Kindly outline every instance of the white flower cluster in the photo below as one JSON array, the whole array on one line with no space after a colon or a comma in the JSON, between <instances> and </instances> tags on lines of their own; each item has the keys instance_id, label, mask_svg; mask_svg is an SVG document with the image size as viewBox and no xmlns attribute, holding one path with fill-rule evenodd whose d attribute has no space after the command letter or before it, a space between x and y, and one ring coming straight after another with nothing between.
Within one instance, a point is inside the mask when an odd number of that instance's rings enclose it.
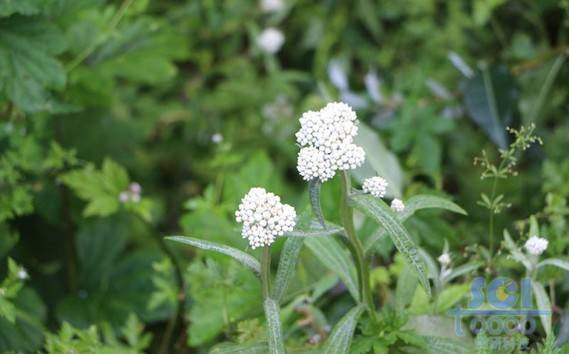
<instances>
[{"instance_id":1,"label":"white flower cluster","mask_svg":"<svg viewBox=\"0 0 569 354\"><path fill-rule=\"evenodd\" d=\"M394 198L391 203L391 207L394 211L398 212L402 212L405 210L405 206L403 202L400 199Z\"/></svg>"},{"instance_id":2,"label":"white flower cluster","mask_svg":"<svg viewBox=\"0 0 569 354\"><path fill-rule=\"evenodd\" d=\"M292 231L296 222L296 212L294 208L289 205L280 203L280 197L261 188L252 188L242 199L239 208L236 212L236 222L243 223L242 232L242 236L248 240L250 245L253 249L264 246L268 246L272 244L277 236L281 236L286 232Z\"/></svg>"},{"instance_id":3,"label":"white flower cluster","mask_svg":"<svg viewBox=\"0 0 569 354\"><path fill-rule=\"evenodd\" d=\"M142 190L140 184L134 182L129 185L129 189L121 192L119 195L119 201L124 204L124 203L131 202L137 203L140 202L141 198L141 194Z\"/></svg>"},{"instance_id":4,"label":"white flower cluster","mask_svg":"<svg viewBox=\"0 0 569 354\"><path fill-rule=\"evenodd\" d=\"M372 195L378 198L383 198L385 195L387 190L388 184L387 180L378 176L367 178L364 182L362 187L364 192Z\"/></svg>"},{"instance_id":5,"label":"white flower cluster","mask_svg":"<svg viewBox=\"0 0 569 354\"><path fill-rule=\"evenodd\" d=\"M282 32L275 28L270 27L265 29L261 32L257 38L257 44L260 48L260 49L269 54L274 54L280 50L285 41L285 37Z\"/></svg>"},{"instance_id":6,"label":"white flower cluster","mask_svg":"<svg viewBox=\"0 0 569 354\"><path fill-rule=\"evenodd\" d=\"M318 112L310 111L304 113L300 119L301 128L296 134L297 141L301 148L298 157L297 168L303 179L307 181L317 178L323 182L332 178L338 170L348 170L358 168L365 161L365 151L353 143L353 138L357 135L358 129L355 112L347 104L339 102L332 102Z\"/></svg>"},{"instance_id":7,"label":"white flower cluster","mask_svg":"<svg viewBox=\"0 0 569 354\"><path fill-rule=\"evenodd\" d=\"M437 259L441 265L446 267L447 266L450 264L451 260L450 255L447 253L442 253Z\"/></svg>"},{"instance_id":8,"label":"white flower cluster","mask_svg":"<svg viewBox=\"0 0 569 354\"><path fill-rule=\"evenodd\" d=\"M524 246L529 254L536 256L540 255L546 250L548 246L548 242L545 238L541 238L537 236L531 236L526 242Z\"/></svg>"}]
</instances>

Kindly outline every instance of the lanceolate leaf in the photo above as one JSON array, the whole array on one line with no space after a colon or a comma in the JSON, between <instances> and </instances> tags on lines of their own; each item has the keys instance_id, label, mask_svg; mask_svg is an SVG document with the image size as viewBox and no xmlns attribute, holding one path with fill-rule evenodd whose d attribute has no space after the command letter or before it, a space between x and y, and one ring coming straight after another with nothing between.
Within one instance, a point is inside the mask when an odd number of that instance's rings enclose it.
<instances>
[{"instance_id":1,"label":"lanceolate leaf","mask_svg":"<svg viewBox=\"0 0 569 354\"><path fill-rule=\"evenodd\" d=\"M280 302L285 294L290 280L294 276L298 259L303 242L303 238L288 238L281 252L280 257L276 278L272 291L272 297L276 302Z\"/></svg>"},{"instance_id":2,"label":"lanceolate leaf","mask_svg":"<svg viewBox=\"0 0 569 354\"><path fill-rule=\"evenodd\" d=\"M285 354L285 349L282 337L280 325L280 321L278 307L277 303L273 299L267 298L264 302L264 306L267 325L268 345L269 353L273 354Z\"/></svg>"},{"instance_id":3,"label":"lanceolate leaf","mask_svg":"<svg viewBox=\"0 0 569 354\"><path fill-rule=\"evenodd\" d=\"M534 294L536 298L537 308L543 313L540 313L540 318L545 331L548 337L552 333L551 316L551 306L550 301L546 292L542 284L532 280L532 286Z\"/></svg>"},{"instance_id":4,"label":"lanceolate leaf","mask_svg":"<svg viewBox=\"0 0 569 354\"><path fill-rule=\"evenodd\" d=\"M260 274L260 265L259 261L252 256L246 253L235 248L216 243L198 239L190 237L180 236L170 236L165 239L186 244L205 250L213 251L224 254L230 256L239 262L253 270L256 274Z\"/></svg>"},{"instance_id":5,"label":"lanceolate leaf","mask_svg":"<svg viewBox=\"0 0 569 354\"><path fill-rule=\"evenodd\" d=\"M258 343L235 344L231 343L223 343L214 347L209 353L212 354L265 354L268 352L268 348L267 343L260 342Z\"/></svg>"},{"instance_id":6,"label":"lanceolate leaf","mask_svg":"<svg viewBox=\"0 0 569 354\"><path fill-rule=\"evenodd\" d=\"M460 276L474 271L481 267L483 264L483 262L474 262L470 263L467 263L452 269L449 275L444 278L444 281L448 282Z\"/></svg>"},{"instance_id":7,"label":"lanceolate leaf","mask_svg":"<svg viewBox=\"0 0 569 354\"><path fill-rule=\"evenodd\" d=\"M321 222L316 220L313 220L308 228L299 228L292 231L284 234L284 237L293 237L297 238L312 237L321 237L330 236L339 233L344 232L342 227L326 221L324 222L327 227L323 228Z\"/></svg>"},{"instance_id":8,"label":"lanceolate leaf","mask_svg":"<svg viewBox=\"0 0 569 354\"><path fill-rule=\"evenodd\" d=\"M327 238L309 238L305 239L305 243L315 256L329 269L333 272L338 275L347 288L350 293L356 301L359 297L357 275L354 263L350 256L334 238L329 237Z\"/></svg>"},{"instance_id":9,"label":"lanceolate leaf","mask_svg":"<svg viewBox=\"0 0 569 354\"><path fill-rule=\"evenodd\" d=\"M554 266L569 272L569 262L559 259L554 258L550 258L543 261L537 264L537 268L539 269L547 265Z\"/></svg>"},{"instance_id":10,"label":"lanceolate leaf","mask_svg":"<svg viewBox=\"0 0 569 354\"><path fill-rule=\"evenodd\" d=\"M332 354L339 354L348 353L350 346L358 320L363 311L363 306L359 306L355 307L346 314L335 326L332 332L326 342L321 353Z\"/></svg>"},{"instance_id":11,"label":"lanceolate leaf","mask_svg":"<svg viewBox=\"0 0 569 354\"><path fill-rule=\"evenodd\" d=\"M430 296L431 290L424 263L419 254L417 246L415 245L407 231L390 208L381 200L370 195L366 194L358 194L350 196L350 203L355 207L376 221L385 228L386 232L388 233L397 249L405 256L410 265L414 268L417 273L419 281L426 291Z\"/></svg>"},{"instance_id":12,"label":"lanceolate leaf","mask_svg":"<svg viewBox=\"0 0 569 354\"><path fill-rule=\"evenodd\" d=\"M506 230L504 230L504 243L506 247L510 252L513 258L517 261L522 263L526 268L527 269L531 269L532 267L532 263L527 257L516 245L511 238L510 233Z\"/></svg>"},{"instance_id":13,"label":"lanceolate leaf","mask_svg":"<svg viewBox=\"0 0 569 354\"><path fill-rule=\"evenodd\" d=\"M318 219L322 226L322 227L326 228L325 220L322 212L320 200L321 182L319 179L315 178L310 181L309 184L310 204L315 215Z\"/></svg>"},{"instance_id":14,"label":"lanceolate leaf","mask_svg":"<svg viewBox=\"0 0 569 354\"><path fill-rule=\"evenodd\" d=\"M465 341L460 341L456 339L441 337L436 337L428 336L424 337L428 344L428 354L467 354L471 352L470 345L466 345Z\"/></svg>"},{"instance_id":15,"label":"lanceolate leaf","mask_svg":"<svg viewBox=\"0 0 569 354\"><path fill-rule=\"evenodd\" d=\"M465 215L467 214L465 210L453 202L441 197L429 195L416 195L407 200L406 203L404 212L397 214L398 220L402 223L410 217L419 210L437 208L446 210ZM380 230L367 239L364 249L366 253L370 250L375 243L386 235L385 230Z\"/></svg>"}]
</instances>

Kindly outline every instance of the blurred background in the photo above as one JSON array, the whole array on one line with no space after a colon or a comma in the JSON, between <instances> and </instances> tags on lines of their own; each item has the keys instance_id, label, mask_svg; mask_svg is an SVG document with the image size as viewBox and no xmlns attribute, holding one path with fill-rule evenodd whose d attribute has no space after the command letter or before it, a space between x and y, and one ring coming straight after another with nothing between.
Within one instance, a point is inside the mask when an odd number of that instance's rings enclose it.
<instances>
[{"instance_id":1,"label":"blurred background","mask_svg":"<svg viewBox=\"0 0 569 354\"><path fill-rule=\"evenodd\" d=\"M359 181L372 169L390 177L391 195L404 198L424 191L450 197L469 212L468 218L425 212L407 226L420 245L433 255L440 254L445 238L459 255L471 245L486 242L487 211L475 203L490 188L472 161L484 151L493 159L512 139L504 128L533 124L545 144L528 149L520 161L519 175L499 185L511 206L496 219L497 229L514 227L519 219L542 212L554 255L566 250L569 185L569 71L565 65L569 47L569 0L401 0L310 1L306 0L161 0L0 0L0 277L7 292L0 294L0 352L30 352L43 348L103 348L117 352L203 352L224 340L245 341L263 330L259 286L254 277L226 258L165 244L164 235L182 234L246 248L235 227L233 214L241 197L253 186L265 187L299 210L307 209L307 188L296 171L298 119L305 110L319 109L331 101L343 101L354 107L361 122L359 140L368 153L366 166L354 174ZM305 312L323 320L304 327L290 317L287 340L302 349L317 345L322 328L338 320L350 298L306 248L292 297L314 290L315 283L327 294ZM322 193L324 214L337 221L338 180L325 183ZM388 299L393 285L393 273L378 266L375 283ZM375 264L392 264L392 245L379 246ZM567 282L560 296L569 293Z\"/></svg>"}]
</instances>

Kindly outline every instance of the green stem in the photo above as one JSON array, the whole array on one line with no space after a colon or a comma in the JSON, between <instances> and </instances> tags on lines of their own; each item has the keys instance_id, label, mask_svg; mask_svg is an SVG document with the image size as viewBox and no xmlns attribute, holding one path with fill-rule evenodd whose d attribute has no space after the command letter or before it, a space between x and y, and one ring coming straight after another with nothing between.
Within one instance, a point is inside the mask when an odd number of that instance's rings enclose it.
<instances>
[{"instance_id":1,"label":"green stem","mask_svg":"<svg viewBox=\"0 0 569 354\"><path fill-rule=\"evenodd\" d=\"M270 276L270 263L271 265L270 247L268 246L263 247L263 252L261 260L261 277L263 296L264 299L270 298L270 289L271 285Z\"/></svg>"},{"instance_id":2,"label":"green stem","mask_svg":"<svg viewBox=\"0 0 569 354\"><path fill-rule=\"evenodd\" d=\"M489 210L489 252L491 257L493 256L494 252L494 219L495 211L496 210L493 209ZM497 186L497 177L494 177L492 188L492 190L490 199L493 203L495 197Z\"/></svg>"},{"instance_id":3,"label":"green stem","mask_svg":"<svg viewBox=\"0 0 569 354\"><path fill-rule=\"evenodd\" d=\"M342 212L342 223L351 245L350 249L356 264L358 275L358 280L360 292L360 301L365 304L369 313L372 318L376 318L375 307L371 294L369 271L366 262L362 245L360 240L356 234L353 219L353 209L348 204L348 197L351 191L351 181L349 173L346 171L342 171L342 198L341 202Z\"/></svg>"}]
</instances>

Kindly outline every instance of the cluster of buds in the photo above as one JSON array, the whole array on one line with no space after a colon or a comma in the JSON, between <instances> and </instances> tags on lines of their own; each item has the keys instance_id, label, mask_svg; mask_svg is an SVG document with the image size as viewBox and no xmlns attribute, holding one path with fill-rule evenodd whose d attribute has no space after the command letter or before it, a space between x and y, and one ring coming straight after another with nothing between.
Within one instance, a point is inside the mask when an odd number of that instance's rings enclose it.
<instances>
[{"instance_id":1,"label":"cluster of buds","mask_svg":"<svg viewBox=\"0 0 569 354\"><path fill-rule=\"evenodd\" d=\"M527 251L530 255L537 256L541 255L547 248L548 246L548 242L545 238L541 238L537 236L531 236L526 242L524 246Z\"/></svg>"},{"instance_id":2,"label":"cluster of buds","mask_svg":"<svg viewBox=\"0 0 569 354\"><path fill-rule=\"evenodd\" d=\"M387 192L388 184L387 180L382 177L375 176L366 179L363 183L362 188L364 192L372 195L377 198L383 198ZM392 200L391 205L392 210L400 213L405 210L405 206L402 200L396 198Z\"/></svg>"},{"instance_id":3,"label":"cluster of buds","mask_svg":"<svg viewBox=\"0 0 569 354\"><path fill-rule=\"evenodd\" d=\"M119 201L124 204L125 203L131 202L136 203L140 202L141 198L141 194L142 190L140 184L134 182L129 185L129 187L127 190L123 191L119 194Z\"/></svg>"},{"instance_id":4,"label":"cluster of buds","mask_svg":"<svg viewBox=\"0 0 569 354\"><path fill-rule=\"evenodd\" d=\"M294 208L289 205L281 203L280 197L261 188L252 188L242 199L236 214L236 221L243 224L242 231L243 238L247 239L252 249L271 245L277 237L293 230L296 222L296 212Z\"/></svg>"},{"instance_id":5,"label":"cluster of buds","mask_svg":"<svg viewBox=\"0 0 569 354\"><path fill-rule=\"evenodd\" d=\"M301 128L296 134L297 142L301 147L297 162L297 169L304 180L308 181L318 179L323 182L332 178L338 170L350 170L358 167L365 161L365 151L353 143L353 139L357 134L358 130L356 113L347 104L339 102L332 102L318 112L312 111L305 112L300 119Z\"/></svg>"}]
</instances>

